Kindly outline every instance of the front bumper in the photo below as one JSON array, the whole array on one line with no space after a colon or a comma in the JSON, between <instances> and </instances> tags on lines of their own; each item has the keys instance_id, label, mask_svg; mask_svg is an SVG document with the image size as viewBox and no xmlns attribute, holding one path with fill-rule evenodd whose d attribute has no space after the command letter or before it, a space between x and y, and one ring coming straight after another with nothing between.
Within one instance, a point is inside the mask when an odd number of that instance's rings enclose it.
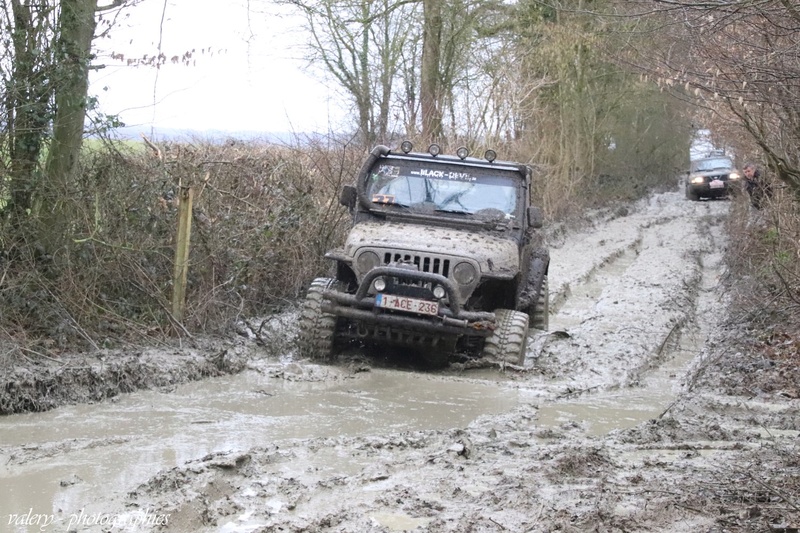
<instances>
[{"instance_id":1,"label":"front bumper","mask_svg":"<svg viewBox=\"0 0 800 533\"><path fill-rule=\"evenodd\" d=\"M469 335L487 337L495 330L496 318L494 312L466 311L461 308L458 298L458 287L453 281L439 274L392 266L385 266L372 269L363 278L355 295L332 290L323 291L322 311L346 318L356 323L371 324L399 328L431 334ZM411 314L376 307L375 296L368 293L374 281L378 277L391 278L397 281L424 286L436 284L442 286L446 292L446 298L441 300L437 316Z\"/></svg>"},{"instance_id":2,"label":"front bumper","mask_svg":"<svg viewBox=\"0 0 800 533\"><path fill-rule=\"evenodd\" d=\"M741 180L737 178L730 178L730 174L722 174L718 175L701 176L703 181L699 183L692 182L690 177L686 185L688 192L701 197L717 197L726 196L740 186ZM711 186L711 182L721 182L723 186L715 187Z\"/></svg>"},{"instance_id":3,"label":"front bumper","mask_svg":"<svg viewBox=\"0 0 800 533\"><path fill-rule=\"evenodd\" d=\"M730 191L732 185L728 182L723 182L725 186L712 189L708 183L698 184L693 184L689 185L689 191L697 195L705 197L712 196L722 196L727 195Z\"/></svg>"}]
</instances>

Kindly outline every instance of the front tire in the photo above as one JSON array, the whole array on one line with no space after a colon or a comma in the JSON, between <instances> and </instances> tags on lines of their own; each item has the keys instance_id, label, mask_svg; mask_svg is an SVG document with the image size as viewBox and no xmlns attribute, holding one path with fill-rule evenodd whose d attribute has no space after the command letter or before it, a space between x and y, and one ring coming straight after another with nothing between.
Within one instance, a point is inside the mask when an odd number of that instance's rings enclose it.
<instances>
[{"instance_id":1,"label":"front tire","mask_svg":"<svg viewBox=\"0 0 800 533\"><path fill-rule=\"evenodd\" d=\"M529 318L526 313L504 309L497 309L495 313L497 320L496 328L490 337L486 337L482 357L492 358L519 365L523 364L525 360L529 327Z\"/></svg>"},{"instance_id":2,"label":"front tire","mask_svg":"<svg viewBox=\"0 0 800 533\"><path fill-rule=\"evenodd\" d=\"M300 312L298 342L298 350L300 355L316 360L326 360L331 358L333 352L337 321L337 316L322 311L323 291L337 286L336 280L328 278L316 278L311 284Z\"/></svg>"}]
</instances>

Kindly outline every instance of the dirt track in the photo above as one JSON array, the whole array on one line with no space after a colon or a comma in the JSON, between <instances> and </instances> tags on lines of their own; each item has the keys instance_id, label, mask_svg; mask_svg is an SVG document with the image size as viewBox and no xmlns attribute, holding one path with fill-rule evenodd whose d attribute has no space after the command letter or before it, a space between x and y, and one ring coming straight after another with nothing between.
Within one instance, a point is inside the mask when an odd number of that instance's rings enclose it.
<instances>
[{"instance_id":1,"label":"dirt track","mask_svg":"<svg viewBox=\"0 0 800 533\"><path fill-rule=\"evenodd\" d=\"M294 383L308 383L319 389L338 387L355 402L368 426L339 432L319 414L303 419L302 435L189 457L159 472L142 470L147 480L108 491L92 507L120 525L114 530L186 532L195 531L664 531L796 531L800 524L797 384L777 382L781 361L764 357L746 331L730 327L723 291L725 223L730 202L687 202L679 192L661 193L628 209L599 215L592 223L551 237L551 330L531 339L525 370L452 367L446 371L421 373L382 359L374 361L352 353L329 367L293 360L290 348L291 326L278 322L269 351L249 360L247 372L271 397L300 402ZM495 403L461 425L451 414L421 427L399 407L385 404L373 389L375 380L392 379L423 379L425 390L463 385ZM70 453L81 447L46 435L34 445L0 441L0 459L6 458L4 476L17 475L47 461L69 462ZM63 531L71 509L53 509L53 531ZM137 446L136 439L100 442L99 446ZM77 530L103 531L109 528L84 520ZM209 425L208 431L239 431L235 425ZM423 408L445 410L427 400ZM7 516L0 516L0 531L6 526ZM343 396L321 396L326 402ZM392 424L393 408L400 422Z\"/></svg>"}]
</instances>

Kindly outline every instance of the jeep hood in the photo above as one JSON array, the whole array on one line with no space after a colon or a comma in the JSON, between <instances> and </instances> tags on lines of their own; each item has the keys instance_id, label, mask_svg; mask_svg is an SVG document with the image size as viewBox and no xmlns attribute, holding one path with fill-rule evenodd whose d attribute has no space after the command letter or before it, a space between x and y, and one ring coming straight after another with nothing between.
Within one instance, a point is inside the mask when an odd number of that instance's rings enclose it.
<instances>
[{"instance_id":1,"label":"jeep hood","mask_svg":"<svg viewBox=\"0 0 800 533\"><path fill-rule=\"evenodd\" d=\"M351 229L344 246L344 254L352 259L361 247L375 247L418 252L428 254L438 254L470 258L479 263L482 274L492 277L511 278L519 272L519 253L517 243L510 239L506 239L477 231L393 222L386 223L363 222L356 225Z\"/></svg>"}]
</instances>

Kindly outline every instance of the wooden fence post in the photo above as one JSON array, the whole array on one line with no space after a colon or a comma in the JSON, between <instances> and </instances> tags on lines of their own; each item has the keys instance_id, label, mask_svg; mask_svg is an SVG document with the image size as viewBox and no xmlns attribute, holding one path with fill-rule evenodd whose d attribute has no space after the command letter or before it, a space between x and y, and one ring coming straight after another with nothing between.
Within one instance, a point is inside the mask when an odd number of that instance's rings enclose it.
<instances>
[{"instance_id":1,"label":"wooden fence post","mask_svg":"<svg viewBox=\"0 0 800 533\"><path fill-rule=\"evenodd\" d=\"M186 286L190 245L190 239L192 215L193 191L191 187L181 186L179 193L179 216L173 276L172 311L173 317L182 324L184 318Z\"/></svg>"}]
</instances>

